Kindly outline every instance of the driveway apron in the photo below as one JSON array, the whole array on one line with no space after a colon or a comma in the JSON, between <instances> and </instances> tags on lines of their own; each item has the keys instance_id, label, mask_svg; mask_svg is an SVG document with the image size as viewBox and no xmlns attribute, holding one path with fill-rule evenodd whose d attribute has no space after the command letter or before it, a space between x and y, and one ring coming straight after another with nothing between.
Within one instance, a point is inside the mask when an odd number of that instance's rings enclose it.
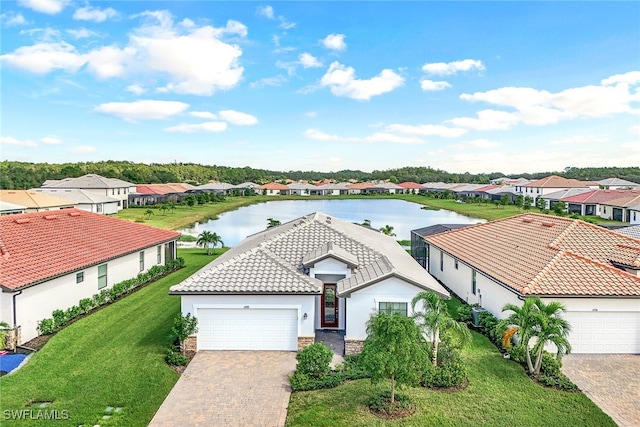
<instances>
[{"instance_id":1,"label":"driveway apron","mask_svg":"<svg viewBox=\"0 0 640 427\"><path fill-rule=\"evenodd\" d=\"M296 352L254 351L202 351L197 353L157 412L149 425L153 427L194 426L245 426L268 427L284 426L291 390L287 377L294 371L296 363Z\"/></svg>"},{"instance_id":2,"label":"driveway apron","mask_svg":"<svg viewBox=\"0 0 640 427\"><path fill-rule=\"evenodd\" d=\"M640 355L620 354L570 354L563 357L563 365L562 370L582 391L586 395L607 414L621 427L640 427Z\"/></svg>"}]
</instances>

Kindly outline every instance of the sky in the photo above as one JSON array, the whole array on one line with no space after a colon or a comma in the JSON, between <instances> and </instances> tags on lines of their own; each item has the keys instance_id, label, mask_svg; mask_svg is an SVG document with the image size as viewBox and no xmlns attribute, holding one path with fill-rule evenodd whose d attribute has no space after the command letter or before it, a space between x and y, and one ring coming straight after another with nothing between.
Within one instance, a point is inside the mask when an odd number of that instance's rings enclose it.
<instances>
[{"instance_id":1,"label":"sky","mask_svg":"<svg viewBox=\"0 0 640 427\"><path fill-rule=\"evenodd\" d=\"M287 171L385 170L402 167L430 167L456 173L502 172L506 174L561 171L567 167L640 166L640 2L466 2L182 1L162 1L1 0L0 5L0 160L55 163L118 160L148 163L178 162Z\"/></svg>"}]
</instances>

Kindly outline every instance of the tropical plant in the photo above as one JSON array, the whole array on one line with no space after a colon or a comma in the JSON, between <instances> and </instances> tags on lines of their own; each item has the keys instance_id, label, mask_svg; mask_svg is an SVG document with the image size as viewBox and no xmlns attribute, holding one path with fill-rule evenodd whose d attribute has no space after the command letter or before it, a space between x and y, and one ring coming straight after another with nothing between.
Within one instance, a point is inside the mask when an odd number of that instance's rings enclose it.
<instances>
[{"instance_id":1,"label":"tropical plant","mask_svg":"<svg viewBox=\"0 0 640 427\"><path fill-rule=\"evenodd\" d=\"M413 298L411 303L414 313L413 317L423 334L432 344L432 362L433 366L437 366L438 347L441 333L445 333L449 334L452 340L456 340L461 344L465 344L471 341L471 335L465 323L456 321L450 315L446 304L434 291L424 291L419 293ZM416 308L421 303L423 311L417 311Z\"/></svg>"},{"instance_id":2,"label":"tropical plant","mask_svg":"<svg viewBox=\"0 0 640 427\"><path fill-rule=\"evenodd\" d=\"M272 218L268 218L267 221L268 223L267 228L270 228L275 227L281 225L281 223L279 220Z\"/></svg>"},{"instance_id":3,"label":"tropical plant","mask_svg":"<svg viewBox=\"0 0 640 427\"><path fill-rule=\"evenodd\" d=\"M146 209L145 213L144 213L147 220L149 220L154 214L154 212L150 209Z\"/></svg>"},{"instance_id":4,"label":"tropical plant","mask_svg":"<svg viewBox=\"0 0 640 427\"><path fill-rule=\"evenodd\" d=\"M163 216L166 216L167 212L169 209L169 207L167 203L163 203L159 208L160 211L162 212Z\"/></svg>"},{"instance_id":5,"label":"tropical plant","mask_svg":"<svg viewBox=\"0 0 640 427\"><path fill-rule=\"evenodd\" d=\"M390 225L386 225L382 227L381 226L380 231L384 234L392 237L397 236L395 235L397 234L393 233L394 227Z\"/></svg>"},{"instance_id":6,"label":"tropical plant","mask_svg":"<svg viewBox=\"0 0 640 427\"><path fill-rule=\"evenodd\" d=\"M371 225L371 220L369 219L364 219L362 224L360 224L366 227L369 227L370 229Z\"/></svg>"},{"instance_id":7,"label":"tropical plant","mask_svg":"<svg viewBox=\"0 0 640 427\"><path fill-rule=\"evenodd\" d=\"M534 202L533 198L530 196L525 196L523 202L523 206L524 210L529 210L532 206Z\"/></svg>"},{"instance_id":8,"label":"tropical plant","mask_svg":"<svg viewBox=\"0 0 640 427\"><path fill-rule=\"evenodd\" d=\"M511 315L502 322L509 325L504 335L513 335L513 329L517 331L520 341L525 348L525 353L528 371L532 375L539 375L543 359L544 348L548 344L554 344L557 350L556 357L560 357L572 350L567 337L570 330L570 324L560 316L566 311L563 304L553 301L546 304L538 296L526 298L521 308L513 304L507 304L503 307L503 311L512 311ZM505 339L505 345L509 346L509 341ZM532 361L532 354L536 359Z\"/></svg>"},{"instance_id":9,"label":"tropical plant","mask_svg":"<svg viewBox=\"0 0 640 427\"><path fill-rule=\"evenodd\" d=\"M390 380L391 386L390 402L395 405L395 385L413 385L419 382L420 370L415 368L428 363L428 357L420 331L413 319L398 313L394 314L380 313L371 318L366 326L368 335L359 359L359 365L370 375L372 383L376 383L384 379Z\"/></svg>"},{"instance_id":10,"label":"tropical plant","mask_svg":"<svg viewBox=\"0 0 640 427\"><path fill-rule=\"evenodd\" d=\"M185 350L184 342L189 336L198 332L198 326L197 328L198 319L194 316L189 313L186 315L178 314L174 320L174 324L171 330L174 337L179 341L180 345L180 349L183 354Z\"/></svg>"},{"instance_id":11,"label":"tropical plant","mask_svg":"<svg viewBox=\"0 0 640 427\"><path fill-rule=\"evenodd\" d=\"M10 325L5 322L0 322L0 349L4 349L5 348L8 334L11 329Z\"/></svg>"},{"instance_id":12,"label":"tropical plant","mask_svg":"<svg viewBox=\"0 0 640 427\"><path fill-rule=\"evenodd\" d=\"M206 250L206 254L209 256L211 247L216 245L218 241L214 241L214 234L216 234L206 230L199 234L195 244L198 246L203 246ZM219 236L216 235L220 241Z\"/></svg>"}]
</instances>

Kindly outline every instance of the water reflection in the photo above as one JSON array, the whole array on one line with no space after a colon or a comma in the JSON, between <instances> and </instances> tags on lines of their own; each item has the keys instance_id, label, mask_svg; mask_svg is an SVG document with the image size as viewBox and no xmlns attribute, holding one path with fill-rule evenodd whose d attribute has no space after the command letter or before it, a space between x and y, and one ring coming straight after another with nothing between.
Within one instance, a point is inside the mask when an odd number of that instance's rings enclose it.
<instances>
[{"instance_id":1,"label":"water reflection","mask_svg":"<svg viewBox=\"0 0 640 427\"><path fill-rule=\"evenodd\" d=\"M347 199L345 200L325 200L273 201L249 206L221 214L218 219L196 224L192 227L180 230L182 233L196 236L204 230L213 231L220 235L226 246L233 246L249 235L262 231L268 226L267 218L274 218L284 223L304 215L318 211L350 222L362 223L366 219L370 220L373 228L378 229L386 225L392 225L398 240L410 240L410 230L442 223L451 224L484 222L486 220L468 217L448 210L429 210L421 209L421 205L396 199Z\"/></svg>"}]
</instances>

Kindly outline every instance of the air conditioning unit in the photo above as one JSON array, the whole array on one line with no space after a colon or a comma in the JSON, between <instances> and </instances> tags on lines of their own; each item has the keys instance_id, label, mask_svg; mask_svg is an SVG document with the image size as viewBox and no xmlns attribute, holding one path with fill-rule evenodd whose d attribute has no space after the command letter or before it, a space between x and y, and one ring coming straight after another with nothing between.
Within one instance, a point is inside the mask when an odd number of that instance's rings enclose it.
<instances>
[{"instance_id":1,"label":"air conditioning unit","mask_svg":"<svg viewBox=\"0 0 640 427\"><path fill-rule=\"evenodd\" d=\"M479 327L479 321L480 313L484 312L488 311L487 310L481 307L474 307L472 310L472 323L474 327Z\"/></svg>"}]
</instances>

